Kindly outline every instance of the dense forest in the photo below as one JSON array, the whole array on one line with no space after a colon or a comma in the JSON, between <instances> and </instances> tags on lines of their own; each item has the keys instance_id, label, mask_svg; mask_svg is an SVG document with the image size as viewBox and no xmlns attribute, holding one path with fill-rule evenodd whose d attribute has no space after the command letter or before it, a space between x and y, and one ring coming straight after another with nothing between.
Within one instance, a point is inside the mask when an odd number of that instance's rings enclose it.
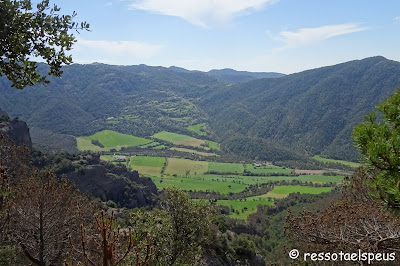
<instances>
[{"instance_id":1,"label":"dense forest","mask_svg":"<svg viewBox=\"0 0 400 266\"><path fill-rule=\"evenodd\" d=\"M56 134L64 134L77 136L89 135L104 129L111 129L123 133L146 137L163 130L190 135L194 134L185 128L190 125L205 122L209 125L210 137L222 143L223 149L228 152L237 152L232 144L240 144L248 158L261 158L269 160L280 160L278 153L285 154L292 152L287 158L297 158L299 154L303 156L319 154L338 159L356 160L358 156L352 144L351 137L352 127L362 120L363 116L381 100L387 97L400 85L400 64L381 57L374 57L276 78L268 78L232 85L215 79L207 73L145 66L112 66L101 64L65 66L62 79L51 78L51 86L44 85L29 87L22 91L10 90L8 81L4 78L0 79L0 106L12 115L26 120L31 128L37 128L34 132L46 130ZM255 149L253 143L258 140L271 148ZM40 145L43 139L34 133L34 139Z\"/></svg>"}]
</instances>

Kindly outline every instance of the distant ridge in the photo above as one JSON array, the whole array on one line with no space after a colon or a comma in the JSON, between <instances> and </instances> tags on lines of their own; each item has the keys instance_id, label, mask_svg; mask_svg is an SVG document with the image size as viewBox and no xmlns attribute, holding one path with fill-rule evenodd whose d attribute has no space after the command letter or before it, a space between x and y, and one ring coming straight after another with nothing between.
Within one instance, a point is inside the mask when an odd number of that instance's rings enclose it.
<instances>
[{"instance_id":1,"label":"distant ridge","mask_svg":"<svg viewBox=\"0 0 400 266\"><path fill-rule=\"evenodd\" d=\"M203 72L195 70L191 71L180 67L174 66L167 68L176 72L184 73L199 72L207 74L212 77L220 81L227 83L240 83L247 82L258 79L267 78L279 78L285 76L285 74L273 72L259 72L239 71L232 69L228 68L222 69L213 69L207 72Z\"/></svg>"},{"instance_id":2,"label":"distant ridge","mask_svg":"<svg viewBox=\"0 0 400 266\"><path fill-rule=\"evenodd\" d=\"M285 76L285 74L273 72L258 72L238 71L233 69L227 68L223 69L219 69L221 70L214 69L207 72L210 76L214 77L219 80L228 83L241 83L264 78L279 78Z\"/></svg>"}]
</instances>

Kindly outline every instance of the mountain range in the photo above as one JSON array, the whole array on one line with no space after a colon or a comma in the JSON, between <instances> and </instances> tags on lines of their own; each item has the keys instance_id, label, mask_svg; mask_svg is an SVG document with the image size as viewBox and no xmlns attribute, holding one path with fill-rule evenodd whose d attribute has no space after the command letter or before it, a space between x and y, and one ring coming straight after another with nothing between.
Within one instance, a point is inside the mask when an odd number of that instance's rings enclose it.
<instances>
[{"instance_id":1,"label":"mountain range","mask_svg":"<svg viewBox=\"0 0 400 266\"><path fill-rule=\"evenodd\" d=\"M207 138L220 142L225 152L240 153L246 157L269 160L277 155L294 159L299 156L320 154L331 158L357 160L357 152L352 146L351 132L354 125L362 121L364 115L373 110L376 105L400 87L400 63L381 57L373 57L287 75L272 73L255 73L230 70L214 70L209 72L191 71L176 67L167 68L142 65L136 66L113 66L101 64L80 65L76 64L64 67L64 73L61 79L51 78L49 85L37 85L20 91L10 87L10 83L5 77L0 78L0 108L26 121L32 130L54 133L61 137L89 135L104 129L109 129L138 136L150 136L162 130L193 135L186 126L206 122L209 134ZM45 72L45 65L40 66Z\"/></svg>"}]
</instances>

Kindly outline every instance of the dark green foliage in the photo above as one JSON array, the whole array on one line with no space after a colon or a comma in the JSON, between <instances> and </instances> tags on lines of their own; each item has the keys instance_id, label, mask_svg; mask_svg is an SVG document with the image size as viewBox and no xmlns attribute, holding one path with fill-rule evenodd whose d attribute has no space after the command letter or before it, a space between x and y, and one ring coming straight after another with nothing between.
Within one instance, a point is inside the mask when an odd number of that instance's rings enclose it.
<instances>
[{"instance_id":1,"label":"dark green foliage","mask_svg":"<svg viewBox=\"0 0 400 266\"><path fill-rule=\"evenodd\" d=\"M46 130L35 127L31 127L29 130L32 140L34 144L33 146L38 149L45 151L52 152L59 152L78 153L76 138L70 135L60 134L54 133L50 130Z\"/></svg>"},{"instance_id":2,"label":"dark green foliage","mask_svg":"<svg viewBox=\"0 0 400 266\"><path fill-rule=\"evenodd\" d=\"M104 148L104 145L102 143L101 144L99 140L91 140L91 142L93 145L100 146L98 147Z\"/></svg>"},{"instance_id":3,"label":"dark green foliage","mask_svg":"<svg viewBox=\"0 0 400 266\"><path fill-rule=\"evenodd\" d=\"M360 122L364 114L370 111L379 101L392 93L396 87L400 87L400 64L381 57L375 57L362 60L349 62L333 66L316 69L290 75L276 79L263 79L220 89L202 99L200 106L207 111L211 120L210 126L222 140L238 134L266 139L275 141L284 146L309 154L321 154L331 158L340 158L350 160L357 160L357 150L352 146L351 133L353 126Z\"/></svg>"},{"instance_id":4,"label":"dark green foliage","mask_svg":"<svg viewBox=\"0 0 400 266\"><path fill-rule=\"evenodd\" d=\"M375 111L365 117L364 122L354 128L353 136L355 141L355 145L359 148L362 153L362 157L367 164L370 171L375 172L376 176L371 184L372 190L376 197L384 202L391 207L400 208L400 175L399 171L400 159L400 118L400 113L399 109L400 101L400 90L397 90L390 98L382 102L376 107L382 119L378 120Z\"/></svg>"},{"instance_id":5,"label":"dark green foliage","mask_svg":"<svg viewBox=\"0 0 400 266\"><path fill-rule=\"evenodd\" d=\"M184 127L203 119L207 115L193 103L195 99L215 89L219 83L215 80L202 73L177 73L162 67L134 66L111 66L101 64L75 65L63 67L63 80L51 78L51 84L46 87L39 85L33 88L28 88L21 92L9 90L9 81L0 78L0 106L11 114L20 116L32 126L58 133L71 134L77 136L90 135L102 130L107 129L143 137L147 137L164 130L172 132L196 135Z\"/></svg>"},{"instance_id":6,"label":"dark green foliage","mask_svg":"<svg viewBox=\"0 0 400 266\"><path fill-rule=\"evenodd\" d=\"M8 89L10 83L5 79L0 79L0 107L8 111L11 115L20 117L27 121L29 125L57 133L70 134L77 136L88 135L107 129L143 137L147 137L163 130L192 136L196 134L186 129L187 126L205 122L210 132L209 138L222 143L222 150L239 154L238 159L245 157L277 161L297 160L300 156L317 154L335 159L357 160L358 152L352 145L351 134L352 127L361 121L364 114L371 110L379 101L392 93L396 87L400 86L400 63L382 58L381 56L303 72L278 78L256 80L243 84L228 86L201 72L175 71L161 67L135 66L110 66L101 64L83 65L73 65L64 67L63 80L50 79L52 84L47 87L39 86L25 89L22 93Z\"/></svg>"},{"instance_id":7,"label":"dark green foliage","mask_svg":"<svg viewBox=\"0 0 400 266\"><path fill-rule=\"evenodd\" d=\"M257 160L269 161L292 160L303 160L305 156L301 154L282 145L281 144L259 138L251 138L243 136L239 136L237 137L229 138L223 143L226 150L231 153L240 155L244 157Z\"/></svg>"},{"instance_id":8,"label":"dark green foliage","mask_svg":"<svg viewBox=\"0 0 400 266\"><path fill-rule=\"evenodd\" d=\"M160 210L148 211L138 210L133 213L131 221L134 231L145 232L151 236L151 242L157 245L153 259L153 264L158 265L193 265L197 261L202 252L202 247L206 246L210 241L211 227L215 217L215 209L210 205L205 203L192 201L189 197L187 193L174 188L170 188L166 190L164 199Z\"/></svg>"},{"instance_id":9,"label":"dark green foliage","mask_svg":"<svg viewBox=\"0 0 400 266\"><path fill-rule=\"evenodd\" d=\"M55 5L50 8L48 0L41 1L34 7L31 0L2 0L0 3L0 76L4 75L11 81L13 86L19 89L34 85L36 83L49 83L45 75L39 73L36 62L33 62L31 58L33 56L44 59L49 67L47 75L60 76L62 72L60 67L64 64L70 64L72 60L71 56L66 54L72 47L75 41L75 37L71 34L67 32L72 29L88 29L90 25L85 22L79 25L72 21L77 14L67 15L59 15L60 8Z\"/></svg>"}]
</instances>

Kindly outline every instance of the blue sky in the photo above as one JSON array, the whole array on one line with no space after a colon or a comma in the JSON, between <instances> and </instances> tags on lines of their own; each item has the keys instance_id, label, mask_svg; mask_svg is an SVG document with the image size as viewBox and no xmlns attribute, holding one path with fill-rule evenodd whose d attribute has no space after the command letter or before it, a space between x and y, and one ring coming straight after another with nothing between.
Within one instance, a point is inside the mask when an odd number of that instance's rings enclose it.
<instances>
[{"instance_id":1,"label":"blue sky","mask_svg":"<svg viewBox=\"0 0 400 266\"><path fill-rule=\"evenodd\" d=\"M393 60L400 61L400 0L210 0L56 0L57 5L67 14L75 10L78 14L77 21L86 20L91 26L91 32L83 32L75 34L78 40L72 53L74 62L81 63L103 62L108 64L127 65L146 64L156 66L178 66L193 70L207 71L211 69L232 68L239 70L291 73L362 58L380 55Z\"/></svg>"}]
</instances>

